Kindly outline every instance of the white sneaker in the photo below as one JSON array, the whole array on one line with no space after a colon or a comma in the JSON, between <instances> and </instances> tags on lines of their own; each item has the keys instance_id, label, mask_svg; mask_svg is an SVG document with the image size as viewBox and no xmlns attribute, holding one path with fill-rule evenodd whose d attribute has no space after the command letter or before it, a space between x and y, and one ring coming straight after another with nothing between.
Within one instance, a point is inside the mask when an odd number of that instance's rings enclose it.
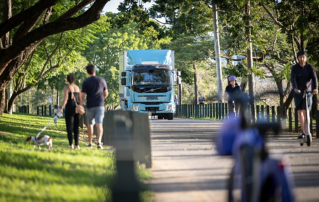
<instances>
[{"instance_id":1,"label":"white sneaker","mask_svg":"<svg viewBox=\"0 0 319 202\"><path fill-rule=\"evenodd\" d=\"M103 148L101 144L97 144L97 148L103 150Z\"/></svg>"},{"instance_id":2,"label":"white sneaker","mask_svg":"<svg viewBox=\"0 0 319 202\"><path fill-rule=\"evenodd\" d=\"M74 149L74 145L72 145L74 144L70 145L70 149L73 150Z\"/></svg>"}]
</instances>

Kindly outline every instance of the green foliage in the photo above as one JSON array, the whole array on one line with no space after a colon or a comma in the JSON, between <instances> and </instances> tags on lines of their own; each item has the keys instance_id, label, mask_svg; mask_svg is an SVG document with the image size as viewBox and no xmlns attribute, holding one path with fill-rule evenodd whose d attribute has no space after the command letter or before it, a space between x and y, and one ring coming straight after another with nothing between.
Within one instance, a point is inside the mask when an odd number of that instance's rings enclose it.
<instances>
[{"instance_id":1,"label":"green foliage","mask_svg":"<svg viewBox=\"0 0 319 202\"><path fill-rule=\"evenodd\" d=\"M101 31L96 34L96 38L93 42L88 45L88 48L83 51L83 56L91 63L98 67L97 75L103 77L106 81L108 86L109 96L105 101L107 106L114 108L119 105L119 97L118 93L119 85L119 71L118 73L119 65L118 66L119 58L118 52L119 53L125 50L155 49L160 49L161 45L169 42L170 41L169 37L158 39L159 32L152 27L148 27L144 30L139 30L139 25L135 22L131 22L123 27L115 28L111 29L107 31ZM101 18L101 20L107 23L107 16Z\"/></svg>"},{"instance_id":2,"label":"green foliage","mask_svg":"<svg viewBox=\"0 0 319 202\"><path fill-rule=\"evenodd\" d=\"M85 144L86 137L81 136L80 141L81 150L72 150L68 149L68 142L66 134L65 121L59 118L57 125L51 124L44 133L53 138L53 151L49 151L42 145L42 150L33 149L31 144L24 144L26 137L30 136L34 136L52 119L49 117L43 117L17 114L11 115L4 114L0 119L0 127L2 132L11 132L14 136L0 135L0 201L111 201L111 194L110 189L112 181L115 175L115 165L113 152L103 152L94 148L85 148ZM150 175L147 171L138 167L138 177L142 180L148 179ZM142 201L149 201L151 194L148 190L141 193Z\"/></svg>"},{"instance_id":3,"label":"green foliage","mask_svg":"<svg viewBox=\"0 0 319 202\"><path fill-rule=\"evenodd\" d=\"M202 35L197 37L191 36L181 36L173 41L169 44L164 47L175 51L175 66L182 74L183 82L189 84L193 84L193 75L194 71L193 66L194 63L198 63L202 61L207 61L209 64L209 58L213 55L214 45L213 39L208 35Z\"/></svg>"}]
</instances>

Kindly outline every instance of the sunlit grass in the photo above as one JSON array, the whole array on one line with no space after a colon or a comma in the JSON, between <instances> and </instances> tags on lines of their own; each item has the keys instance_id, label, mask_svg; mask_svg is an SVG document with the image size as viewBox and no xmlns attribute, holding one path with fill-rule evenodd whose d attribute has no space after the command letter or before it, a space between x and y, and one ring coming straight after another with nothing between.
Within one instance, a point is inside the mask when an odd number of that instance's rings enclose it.
<instances>
[{"instance_id":1,"label":"sunlit grass","mask_svg":"<svg viewBox=\"0 0 319 202\"><path fill-rule=\"evenodd\" d=\"M49 151L43 144L40 149L33 149L33 145L24 143L27 136L35 136L53 118L19 114L10 115L4 114L0 119L0 131L12 133L13 136L0 134L0 201L109 201L111 198L111 183L116 173L114 166L115 162L113 153L109 151L102 151L95 148L85 148L85 142L80 141L81 150L70 150L67 138L64 119L59 119L57 126L53 122L42 134L50 135L53 139L53 151ZM150 178L150 172L142 168L138 167L138 176L141 181ZM143 190L141 194L143 201L150 201L151 192L148 191L146 186L142 184Z\"/></svg>"}]
</instances>

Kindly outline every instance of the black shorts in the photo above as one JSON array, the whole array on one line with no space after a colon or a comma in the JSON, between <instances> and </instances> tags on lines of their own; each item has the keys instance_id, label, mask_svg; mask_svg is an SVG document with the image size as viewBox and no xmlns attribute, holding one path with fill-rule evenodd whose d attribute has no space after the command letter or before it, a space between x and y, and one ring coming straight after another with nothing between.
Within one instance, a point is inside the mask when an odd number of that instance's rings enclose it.
<instances>
[{"instance_id":1,"label":"black shorts","mask_svg":"<svg viewBox=\"0 0 319 202\"><path fill-rule=\"evenodd\" d=\"M297 110L306 110L306 98L303 98L296 107ZM310 111L312 107L312 99L313 95L310 91L308 94L307 92L308 110Z\"/></svg>"}]
</instances>

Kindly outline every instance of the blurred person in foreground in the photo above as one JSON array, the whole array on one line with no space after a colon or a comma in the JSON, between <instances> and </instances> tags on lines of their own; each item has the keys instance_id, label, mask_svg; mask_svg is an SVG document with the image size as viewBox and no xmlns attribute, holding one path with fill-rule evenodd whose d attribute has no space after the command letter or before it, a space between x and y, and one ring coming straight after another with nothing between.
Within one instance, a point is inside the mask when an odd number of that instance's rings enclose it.
<instances>
[{"instance_id":1,"label":"blurred person in foreground","mask_svg":"<svg viewBox=\"0 0 319 202\"><path fill-rule=\"evenodd\" d=\"M84 81L82 85L81 101L83 102L86 96L87 101L86 105L86 109L87 129L89 143L86 147L92 147L93 125L96 124L97 134L97 149L103 149L101 139L102 141L103 127L103 122L105 109L104 100L107 98L108 94L107 86L106 82L103 78L96 76L96 70L94 65L90 64L86 66L86 68L89 78Z\"/></svg>"},{"instance_id":2,"label":"blurred person in foreground","mask_svg":"<svg viewBox=\"0 0 319 202\"><path fill-rule=\"evenodd\" d=\"M314 68L311 64L307 63L307 53L302 50L297 53L298 63L293 66L291 72L291 81L293 88L293 93L295 105L298 112L299 120L301 128L301 132L298 139L302 139L305 134L306 130L306 122L305 120L307 115L306 112L306 105L305 96L307 96L308 104L308 110L311 110L312 104L312 96L318 94L318 82L316 73Z\"/></svg>"}]
</instances>

